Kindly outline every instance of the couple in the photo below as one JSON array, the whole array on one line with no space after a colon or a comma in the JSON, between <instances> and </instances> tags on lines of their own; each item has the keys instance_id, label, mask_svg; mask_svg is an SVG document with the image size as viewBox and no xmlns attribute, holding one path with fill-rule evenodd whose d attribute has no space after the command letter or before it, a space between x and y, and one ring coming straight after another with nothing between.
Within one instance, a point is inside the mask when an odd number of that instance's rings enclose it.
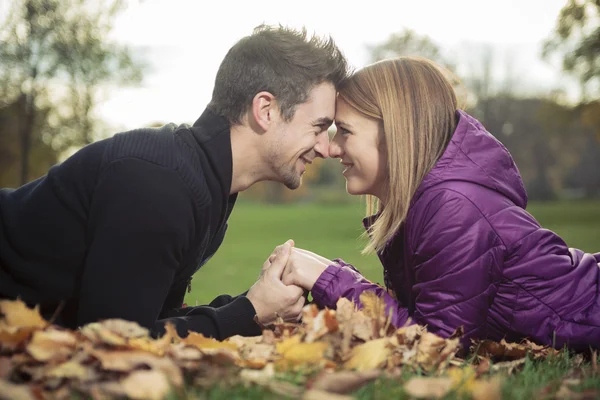
<instances>
[{"instance_id":1,"label":"couple","mask_svg":"<svg viewBox=\"0 0 600 400\"><path fill-rule=\"evenodd\" d=\"M526 337L539 343L580 350L600 346L600 256L569 248L559 236L543 228L525 211L526 193L510 153L476 120L458 108L454 91L438 67L428 60L407 57L382 61L350 74L344 57L333 41L282 27L261 26L230 48L218 71L211 102L193 126L169 124L159 129L138 129L87 146L37 180L16 189L0 189L0 297L39 304L45 316L55 315L56 323L73 328L99 319L120 318L136 321L159 335L170 320L182 336L193 330L221 340L233 335L257 335L280 315L286 320L298 320L309 289L318 305L333 308L341 296L359 303L360 292L372 291L383 297L395 327L411 320L444 337L463 326L466 346L470 338L518 341ZM287 242L275 250L263 265L258 281L247 292L236 297L221 295L205 306L182 308L183 298L193 275L220 247L238 193L263 180L278 181L292 189L300 186L302 174L315 157L338 157L345 166L348 193L368 196L369 212L364 224L370 240L365 252L377 252L382 262L386 289L370 282L342 259L330 260ZM337 133L329 143L327 130L335 119Z\"/></svg>"}]
</instances>

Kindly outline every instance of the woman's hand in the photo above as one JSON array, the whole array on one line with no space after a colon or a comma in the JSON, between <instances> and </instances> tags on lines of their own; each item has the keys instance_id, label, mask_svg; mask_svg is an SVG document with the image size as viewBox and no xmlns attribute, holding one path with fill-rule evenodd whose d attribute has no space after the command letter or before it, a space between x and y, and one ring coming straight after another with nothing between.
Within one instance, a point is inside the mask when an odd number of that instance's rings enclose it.
<instances>
[{"instance_id":1,"label":"woman's hand","mask_svg":"<svg viewBox=\"0 0 600 400\"><path fill-rule=\"evenodd\" d=\"M306 250L292 247L292 251L288 260L282 276L282 282L286 285L295 285L307 290L311 291L315 283L326 268L333 263L332 261Z\"/></svg>"}]
</instances>

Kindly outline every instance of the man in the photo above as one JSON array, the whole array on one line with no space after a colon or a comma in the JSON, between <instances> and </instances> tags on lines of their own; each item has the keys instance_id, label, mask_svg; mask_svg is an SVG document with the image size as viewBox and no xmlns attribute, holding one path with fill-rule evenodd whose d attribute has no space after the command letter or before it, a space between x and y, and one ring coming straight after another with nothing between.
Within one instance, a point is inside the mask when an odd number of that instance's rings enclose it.
<instances>
[{"instance_id":1,"label":"man","mask_svg":"<svg viewBox=\"0 0 600 400\"><path fill-rule=\"evenodd\" d=\"M266 325L279 316L288 319L298 318L304 303L303 291L295 286L285 286L280 280L292 243L280 246L265 264L260 278L247 294L234 297L221 295L207 306L181 308L185 292L190 286L192 275L211 257L221 244L238 193L263 180L277 180L293 190L300 185L303 172L315 157L328 157L327 129L334 119L336 87L347 75L347 62L331 39L325 40L289 29L261 26L230 49L219 68L211 102L193 126L169 124L159 129L141 129L123 133L85 147L43 177L14 190L0 189L0 297L20 298L29 304L40 304L44 316L56 315L56 322L70 328L105 318L120 318L135 321L159 334L168 320L173 322L182 336L193 330L221 340L234 334L258 335L261 331L253 316Z\"/></svg>"}]
</instances>

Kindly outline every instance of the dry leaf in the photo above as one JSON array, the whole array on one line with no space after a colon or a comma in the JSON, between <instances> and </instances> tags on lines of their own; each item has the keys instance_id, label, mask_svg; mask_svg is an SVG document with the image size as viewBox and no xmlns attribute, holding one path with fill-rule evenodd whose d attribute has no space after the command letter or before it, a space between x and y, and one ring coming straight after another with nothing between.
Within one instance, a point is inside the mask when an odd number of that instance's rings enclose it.
<instances>
[{"instance_id":1,"label":"dry leaf","mask_svg":"<svg viewBox=\"0 0 600 400\"><path fill-rule=\"evenodd\" d=\"M321 390L315 389L311 389L306 391L302 397L302 400L352 400L353 397L333 393Z\"/></svg>"},{"instance_id":2,"label":"dry leaf","mask_svg":"<svg viewBox=\"0 0 600 400\"><path fill-rule=\"evenodd\" d=\"M0 320L0 329L7 327L32 328L38 328L40 329L44 328L49 324L41 316L39 312L39 306L31 309L21 300L12 301L6 300L0 300L0 311L3 315L3 319Z\"/></svg>"},{"instance_id":3,"label":"dry leaf","mask_svg":"<svg viewBox=\"0 0 600 400\"><path fill-rule=\"evenodd\" d=\"M54 329L50 329L43 331L37 331L34 333L30 343L26 347L27 352L36 360L41 362L45 362L61 360L65 360L72 354L76 347L77 343L77 338L71 333L67 331Z\"/></svg>"},{"instance_id":4,"label":"dry leaf","mask_svg":"<svg viewBox=\"0 0 600 400\"><path fill-rule=\"evenodd\" d=\"M278 353L282 356L282 360L287 364L293 365L308 364L317 364L324 361L324 351L328 348L328 344L324 342L302 343L301 344L299 336L293 336L277 344L276 348Z\"/></svg>"},{"instance_id":5,"label":"dry leaf","mask_svg":"<svg viewBox=\"0 0 600 400\"><path fill-rule=\"evenodd\" d=\"M125 393L129 398L136 399L143 399L158 400L162 399L168 395L171 389L169 382L165 374L155 370L148 371L136 371L131 374L125 379L121 383Z\"/></svg>"},{"instance_id":6,"label":"dry leaf","mask_svg":"<svg viewBox=\"0 0 600 400\"><path fill-rule=\"evenodd\" d=\"M36 398L32 392L31 388L25 385L20 385L14 384L0 379L0 400L36 400Z\"/></svg>"},{"instance_id":7,"label":"dry leaf","mask_svg":"<svg viewBox=\"0 0 600 400\"><path fill-rule=\"evenodd\" d=\"M82 365L79 361L75 360L70 360L50 369L45 372L45 377L56 378L64 378L75 379L84 382L96 380L98 378L98 374L91 367Z\"/></svg>"},{"instance_id":8,"label":"dry leaf","mask_svg":"<svg viewBox=\"0 0 600 400\"><path fill-rule=\"evenodd\" d=\"M214 349L224 350L237 351L238 347L235 343L228 342L224 341L218 341L213 338L208 338L201 334L200 333L190 332L190 334L185 338L180 341L187 345L191 345L196 347L201 350Z\"/></svg>"},{"instance_id":9,"label":"dry leaf","mask_svg":"<svg viewBox=\"0 0 600 400\"><path fill-rule=\"evenodd\" d=\"M502 379L497 376L485 381L476 381L471 391L472 399L475 400L498 400L502 399L501 386L502 388Z\"/></svg>"},{"instance_id":10,"label":"dry leaf","mask_svg":"<svg viewBox=\"0 0 600 400\"><path fill-rule=\"evenodd\" d=\"M453 386L453 382L451 378L445 377L436 378L420 377L413 377L403 386L406 393L415 398L439 398L443 397L448 393L449 393Z\"/></svg>"},{"instance_id":11,"label":"dry leaf","mask_svg":"<svg viewBox=\"0 0 600 400\"><path fill-rule=\"evenodd\" d=\"M494 341L486 340L474 343L478 347L477 354L483 356L505 358L514 360L524 358L528 353L536 359L548 357L550 355L558 355L559 351L548 346L542 346L526 340L522 344L512 343L507 343L503 338L499 343Z\"/></svg>"},{"instance_id":12,"label":"dry leaf","mask_svg":"<svg viewBox=\"0 0 600 400\"><path fill-rule=\"evenodd\" d=\"M353 348L351 358L345 363L344 368L349 369L355 369L359 371L363 371L378 368L384 365L391 352L389 345L389 338L381 338L366 342Z\"/></svg>"},{"instance_id":13,"label":"dry leaf","mask_svg":"<svg viewBox=\"0 0 600 400\"><path fill-rule=\"evenodd\" d=\"M358 389L367 383L372 381L381 375L381 371L377 370L372 370L370 371L359 372L353 371L325 372L318 376L314 382L310 385L310 389L316 389L341 394L348 393Z\"/></svg>"},{"instance_id":14,"label":"dry leaf","mask_svg":"<svg viewBox=\"0 0 600 400\"><path fill-rule=\"evenodd\" d=\"M181 386L183 383L183 377L181 371L170 358L159 357L150 353L139 351L113 351L91 350L88 352L101 362L102 368L106 370L128 372L140 366L145 365L149 367L163 372L175 386Z\"/></svg>"}]
</instances>

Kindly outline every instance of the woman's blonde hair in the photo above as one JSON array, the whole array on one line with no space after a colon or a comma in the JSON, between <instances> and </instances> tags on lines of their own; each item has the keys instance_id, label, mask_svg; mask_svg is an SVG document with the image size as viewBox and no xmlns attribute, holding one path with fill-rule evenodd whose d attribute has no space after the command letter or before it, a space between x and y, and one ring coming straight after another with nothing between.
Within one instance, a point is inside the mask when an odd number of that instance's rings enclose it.
<instances>
[{"instance_id":1,"label":"woman's blonde hair","mask_svg":"<svg viewBox=\"0 0 600 400\"><path fill-rule=\"evenodd\" d=\"M380 122L387 151L387 183L385 204L381 204L375 196L367 196L367 216L378 213L378 218L368 231L370 241L362 253L369 253L382 250L406 218L411 200L421 182L442 155L451 138L456 126L457 99L452 85L445 75L449 73L428 59L416 57L400 57L374 63L354 73L340 88L339 96L349 105L362 114Z\"/></svg>"}]
</instances>

